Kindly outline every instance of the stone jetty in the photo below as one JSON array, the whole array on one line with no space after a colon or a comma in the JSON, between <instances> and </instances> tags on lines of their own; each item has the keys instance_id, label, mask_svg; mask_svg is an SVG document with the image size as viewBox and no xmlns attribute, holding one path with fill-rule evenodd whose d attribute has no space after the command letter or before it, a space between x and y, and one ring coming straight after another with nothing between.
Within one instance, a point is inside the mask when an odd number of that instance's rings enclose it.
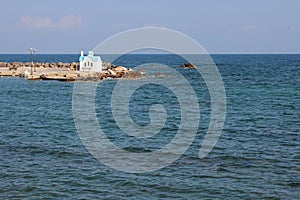
<instances>
[{"instance_id":1,"label":"stone jetty","mask_svg":"<svg viewBox=\"0 0 300 200\"><path fill-rule=\"evenodd\" d=\"M110 63L104 62L103 65L106 70L104 70L101 72L85 72L79 71L79 63L77 62L68 63L60 62L56 63L52 62L43 62L39 63L39 62L34 63L28 62L0 62L0 77L6 76L10 76L21 77L26 78L30 80L47 80L70 81L97 81L108 78L119 78L136 79L144 77L146 75L142 72L138 71L122 66L116 66Z\"/></svg>"}]
</instances>

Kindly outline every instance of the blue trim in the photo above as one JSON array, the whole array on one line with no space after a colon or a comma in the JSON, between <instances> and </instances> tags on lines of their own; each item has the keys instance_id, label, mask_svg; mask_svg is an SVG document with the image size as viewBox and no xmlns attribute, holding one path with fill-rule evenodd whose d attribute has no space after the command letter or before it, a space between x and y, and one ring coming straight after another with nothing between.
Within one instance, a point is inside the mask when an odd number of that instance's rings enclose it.
<instances>
[{"instance_id":1,"label":"blue trim","mask_svg":"<svg viewBox=\"0 0 300 200\"><path fill-rule=\"evenodd\" d=\"M86 58L86 56L80 56L79 59L80 62L85 60Z\"/></svg>"},{"instance_id":2,"label":"blue trim","mask_svg":"<svg viewBox=\"0 0 300 200\"><path fill-rule=\"evenodd\" d=\"M95 56L94 55L93 51L87 51L87 55L85 56L80 56L79 59L80 63L81 62L85 61L87 57L92 57L90 58L94 61L100 62L101 61L101 57L99 56ZM90 56L91 55L92 55L94 56Z\"/></svg>"}]
</instances>

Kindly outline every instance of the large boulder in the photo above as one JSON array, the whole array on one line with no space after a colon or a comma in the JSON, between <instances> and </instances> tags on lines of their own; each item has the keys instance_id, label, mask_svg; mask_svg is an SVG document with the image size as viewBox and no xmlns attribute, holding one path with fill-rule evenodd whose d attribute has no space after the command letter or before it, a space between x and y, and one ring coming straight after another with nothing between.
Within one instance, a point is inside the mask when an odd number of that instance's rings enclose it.
<instances>
[{"instance_id":1,"label":"large boulder","mask_svg":"<svg viewBox=\"0 0 300 200\"><path fill-rule=\"evenodd\" d=\"M57 64L55 63L50 63L49 66L51 68L57 68Z\"/></svg>"},{"instance_id":2,"label":"large boulder","mask_svg":"<svg viewBox=\"0 0 300 200\"><path fill-rule=\"evenodd\" d=\"M108 71L102 71L102 73L101 73L103 78L106 78L111 77L111 73ZM109 70L110 70L110 69L109 68Z\"/></svg>"},{"instance_id":3,"label":"large boulder","mask_svg":"<svg viewBox=\"0 0 300 200\"><path fill-rule=\"evenodd\" d=\"M73 61L70 65L70 69L74 71L79 69L79 68L78 65L79 67L78 63L74 62Z\"/></svg>"},{"instance_id":4,"label":"large boulder","mask_svg":"<svg viewBox=\"0 0 300 200\"><path fill-rule=\"evenodd\" d=\"M108 71L112 77L118 76L117 75L117 74L114 70L108 69Z\"/></svg>"},{"instance_id":5,"label":"large boulder","mask_svg":"<svg viewBox=\"0 0 300 200\"><path fill-rule=\"evenodd\" d=\"M62 62L58 62L57 65L58 68L62 68L63 67L63 63Z\"/></svg>"}]
</instances>

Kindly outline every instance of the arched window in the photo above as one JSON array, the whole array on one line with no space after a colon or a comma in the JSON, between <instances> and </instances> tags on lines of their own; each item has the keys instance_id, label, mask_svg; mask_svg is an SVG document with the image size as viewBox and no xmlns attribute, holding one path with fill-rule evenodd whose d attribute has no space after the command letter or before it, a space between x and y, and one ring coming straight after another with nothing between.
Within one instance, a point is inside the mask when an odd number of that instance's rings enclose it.
<instances>
[{"instance_id":1,"label":"arched window","mask_svg":"<svg viewBox=\"0 0 300 200\"><path fill-rule=\"evenodd\" d=\"M91 63L91 67L93 67L93 63Z\"/></svg>"},{"instance_id":2,"label":"arched window","mask_svg":"<svg viewBox=\"0 0 300 200\"><path fill-rule=\"evenodd\" d=\"M86 67L86 63L84 63L85 68Z\"/></svg>"}]
</instances>

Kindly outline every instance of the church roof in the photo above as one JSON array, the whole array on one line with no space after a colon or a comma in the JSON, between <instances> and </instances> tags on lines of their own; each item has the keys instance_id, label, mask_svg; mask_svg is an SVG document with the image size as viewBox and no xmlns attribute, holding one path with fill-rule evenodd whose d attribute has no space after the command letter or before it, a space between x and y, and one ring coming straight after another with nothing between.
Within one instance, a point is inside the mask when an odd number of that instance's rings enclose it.
<instances>
[{"instance_id":1,"label":"church roof","mask_svg":"<svg viewBox=\"0 0 300 200\"><path fill-rule=\"evenodd\" d=\"M90 58L94 61L101 62L101 57L99 56L94 56L94 55L93 51L88 51L86 56L84 56L84 55L79 57L79 61L81 62L85 60L85 59L89 57Z\"/></svg>"}]
</instances>

